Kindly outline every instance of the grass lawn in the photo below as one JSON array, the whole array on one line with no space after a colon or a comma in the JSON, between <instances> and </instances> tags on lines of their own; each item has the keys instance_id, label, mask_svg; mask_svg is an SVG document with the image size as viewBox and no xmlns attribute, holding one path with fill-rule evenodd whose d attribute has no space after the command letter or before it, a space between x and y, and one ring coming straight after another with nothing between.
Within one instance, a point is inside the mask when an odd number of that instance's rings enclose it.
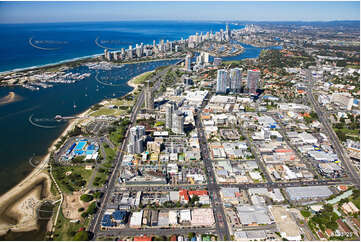
<instances>
[{"instance_id":1,"label":"grass lawn","mask_svg":"<svg viewBox=\"0 0 361 242\"><path fill-rule=\"evenodd\" d=\"M133 82L136 84L143 84L145 81L153 76L153 72L148 72L144 73L135 78L135 80Z\"/></svg>"},{"instance_id":2,"label":"grass lawn","mask_svg":"<svg viewBox=\"0 0 361 242\"><path fill-rule=\"evenodd\" d=\"M114 109L103 107L94 112L89 115L95 117L105 115L110 115L119 116L127 114L127 108L125 109Z\"/></svg>"},{"instance_id":3,"label":"grass lawn","mask_svg":"<svg viewBox=\"0 0 361 242\"><path fill-rule=\"evenodd\" d=\"M346 69L347 68L360 69L360 66L354 65L346 65Z\"/></svg>"},{"instance_id":4,"label":"grass lawn","mask_svg":"<svg viewBox=\"0 0 361 242\"><path fill-rule=\"evenodd\" d=\"M132 106L134 105L134 101L132 100L120 99L122 100L117 99L113 99L109 102L113 105L120 106Z\"/></svg>"},{"instance_id":5,"label":"grass lawn","mask_svg":"<svg viewBox=\"0 0 361 242\"><path fill-rule=\"evenodd\" d=\"M85 168L80 166L66 167L61 166L59 167L54 167L53 170L54 177L58 183L60 187L61 190L66 193L72 193L72 191L77 191L81 189L83 183L85 186L89 179L93 171L89 170L85 170ZM70 175L66 176L66 173L69 171L73 172Z\"/></svg>"},{"instance_id":6,"label":"grass lawn","mask_svg":"<svg viewBox=\"0 0 361 242\"><path fill-rule=\"evenodd\" d=\"M235 60L233 61L223 61L222 64L227 64L225 65L234 64L240 64L240 61Z\"/></svg>"},{"instance_id":7,"label":"grass lawn","mask_svg":"<svg viewBox=\"0 0 361 242\"><path fill-rule=\"evenodd\" d=\"M344 128L340 129L334 128L335 132L340 131L344 134L345 134L346 138L350 138L355 140L359 140L360 138L360 129L350 129Z\"/></svg>"},{"instance_id":8,"label":"grass lawn","mask_svg":"<svg viewBox=\"0 0 361 242\"><path fill-rule=\"evenodd\" d=\"M105 182L108 176L107 173L107 171L103 172L100 172L98 171L94 179L93 185L99 187L103 186L103 185Z\"/></svg>"},{"instance_id":9,"label":"grass lawn","mask_svg":"<svg viewBox=\"0 0 361 242\"><path fill-rule=\"evenodd\" d=\"M104 147L104 148L106 155L106 160L109 161L113 161L115 158L116 153L112 148L108 147Z\"/></svg>"},{"instance_id":10,"label":"grass lawn","mask_svg":"<svg viewBox=\"0 0 361 242\"><path fill-rule=\"evenodd\" d=\"M108 115L113 115L116 111L116 109L102 108L100 108L100 109L90 114L90 116L94 116L97 117L95 116Z\"/></svg>"}]
</instances>

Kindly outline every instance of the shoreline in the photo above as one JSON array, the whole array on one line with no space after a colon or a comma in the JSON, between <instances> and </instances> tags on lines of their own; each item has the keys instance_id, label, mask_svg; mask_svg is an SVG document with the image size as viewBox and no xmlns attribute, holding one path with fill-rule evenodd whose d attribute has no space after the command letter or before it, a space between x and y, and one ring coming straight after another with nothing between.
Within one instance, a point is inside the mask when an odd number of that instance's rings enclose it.
<instances>
[{"instance_id":1,"label":"shoreline","mask_svg":"<svg viewBox=\"0 0 361 242\"><path fill-rule=\"evenodd\" d=\"M56 62L46 64L42 64L28 67L21 68L17 68L10 70L4 71L0 71L0 75L12 74L18 72L22 72L27 71L36 70L40 69L45 68L55 67L59 65L69 64L74 62L81 61L88 59L93 59L103 55L104 54L96 54L92 55L85 56L79 57L77 57Z\"/></svg>"},{"instance_id":2,"label":"shoreline","mask_svg":"<svg viewBox=\"0 0 361 242\"><path fill-rule=\"evenodd\" d=\"M133 88L134 89L130 92L124 95L127 95L134 92L140 85L141 85L143 84L138 84L134 83L135 80L140 77L149 73L151 73L155 71L153 70L151 71L143 72L143 73L136 76L135 76L127 82L127 85Z\"/></svg>"},{"instance_id":3,"label":"shoreline","mask_svg":"<svg viewBox=\"0 0 361 242\"><path fill-rule=\"evenodd\" d=\"M64 130L51 144L48 149L48 152L37 166L23 179L21 181L0 197L0 236L6 234L9 229L14 232L25 232L35 230L38 228L37 222L38 220L37 216L33 216L35 221L30 221L25 224L21 224L17 223L14 225L5 222L7 220L2 218L7 213L3 210L10 207L16 207L19 202L24 198L30 196L33 191L40 183L45 182L49 183L46 193L47 195L39 199L41 201L49 199L50 200L55 196L51 194L50 187L53 182L47 170L50 158L51 153L57 150L55 145L60 141L62 137L66 136L68 132L72 130L76 125L78 120L84 118L87 113L90 109L90 108L83 112L76 115L77 118L70 121L67 126ZM21 214L21 211L15 211L20 214ZM35 214L35 207L34 212Z\"/></svg>"},{"instance_id":4,"label":"shoreline","mask_svg":"<svg viewBox=\"0 0 361 242\"><path fill-rule=\"evenodd\" d=\"M21 211L17 208L19 203L24 199L32 195L37 187L47 181L48 186L45 197L38 199L41 201L53 198L55 196L51 194L50 187L53 182L50 175L47 171L51 153L57 150L55 145L70 131L78 124L81 119L85 118L87 114L91 111L91 106L83 112L77 114L75 119L70 120L63 132L52 142L48 149L48 153L42 158L40 163L23 179L17 184L1 196L0 197L0 236L5 235L10 229L14 232L25 232L38 229L37 220L38 222L38 217L36 216L31 220L26 223L17 223L22 219L20 215L16 225L10 223L3 218L6 214L5 209L10 207L20 214L21 214ZM134 81L141 76L154 71L155 70L144 72L134 77L127 82L126 84L134 89L130 91L121 97L134 93L138 88L140 84L135 84ZM108 99L104 99L97 104L100 104ZM23 216L27 215L22 214Z\"/></svg>"},{"instance_id":5,"label":"shoreline","mask_svg":"<svg viewBox=\"0 0 361 242\"><path fill-rule=\"evenodd\" d=\"M96 54L92 55L77 57L60 61L46 64L42 64L28 67L21 68L17 68L5 71L0 71L0 75L8 75L13 74L19 72L34 71L46 68L51 68L63 65L67 65L81 61L86 61L88 58L90 62L91 61L104 55L105 54ZM122 62L109 62L115 65L131 64L142 63L158 61L172 60L181 59L185 57L183 56L179 57L165 58L156 59L142 60L138 60Z\"/></svg>"}]
</instances>

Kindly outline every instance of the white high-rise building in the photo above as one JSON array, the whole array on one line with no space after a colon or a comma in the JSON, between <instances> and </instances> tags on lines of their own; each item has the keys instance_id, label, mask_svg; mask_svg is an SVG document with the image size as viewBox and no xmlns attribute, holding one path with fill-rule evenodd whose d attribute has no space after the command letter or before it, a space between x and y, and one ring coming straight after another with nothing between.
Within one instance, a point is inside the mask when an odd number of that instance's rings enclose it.
<instances>
[{"instance_id":1,"label":"white high-rise building","mask_svg":"<svg viewBox=\"0 0 361 242\"><path fill-rule=\"evenodd\" d=\"M183 134L184 132L184 122L185 118L183 113L181 111L177 110L178 111L174 112L172 119L172 131L177 134Z\"/></svg>"},{"instance_id":2,"label":"white high-rise building","mask_svg":"<svg viewBox=\"0 0 361 242\"><path fill-rule=\"evenodd\" d=\"M173 102L171 102L166 105L166 128L172 129L172 123L173 113L175 112L176 108L175 103Z\"/></svg>"},{"instance_id":3,"label":"white high-rise building","mask_svg":"<svg viewBox=\"0 0 361 242\"><path fill-rule=\"evenodd\" d=\"M145 108L148 110L153 110L154 108L154 97L152 89L150 85L150 81L148 79L145 83L145 94L144 92L145 98L144 96L145 104Z\"/></svg>"},{"instance_id":4,"label":"white high-rise building","mask_svg":"<svg viewBox=\"0 0 361 242\"><path fill-rule=\"evenodd\" d=\"M206 64L210 63L209 62L209 53L205 52L203 52L203 62Z\"/></svg>"},{"instance_id":5,"label":"white high-rise building","mask_svg":"<svg viewBox=\"0 0 361 242\"><path fill-rule=\"evenodd\" d=\"M118 59L118 52L113 52L113 58L116 62Z\"/></svg>"},{"instance_id":6,"label":"white high-rise building","mask_svg":"<svg viewBox=\"0 0 361 242\"><path fill-rule=\"evenodd\" d=\"M130 129L129 137L128 152L131 154L135 154L135 153L139 154L143 152L144 150L144 142L143 137L145 134L145 127L143 126L136 126L131 128Z\"/></svg>"},{"instance_id":7,"label":"white high-rise building","mask_svg":"<svg viewBox=\"0 0 361 242\"><path fill-rule=\"evenodd\" d=\"M227 90L228 77L228 73L227 70L223 69L221 69L217 71L217 76L216 93L219 94L225 94Z\"/></svg>"},{"instance_id":8,"label":"white high-rise building","mask_svg":"<svg viewBox=\"0 0 361 242\"><path fill-rule=\"evenodd\" d=\"M142 57L143 53L143 48L137 44L136 49L136 54L138 58Z\"/></svg>"},{"instance_id":9,"label":"white high-rise building","mask_svg":"<svg viewBox=\"0 0 361 242\"><path fill-rule=\"evenodd\" d=\"M241 89L242 77L242 69L238 68L233 68L235 69L231 69L230 74L230 87L231 91L235 93L239 93Z\"/></svg>"},{"instance_id":10,"label":"white high-rise building","mask_svg":"<svg viewBox=\"0 0 361 242\"><path fill-rule=\"evenodd\" d=\"M256 94L257 89L259 88L259 85L260 71L255 69L253 70L248 70L247 77L247 84L248 92L252 94Z\"/></svg>"},{"instance_id":11,"label":"white high-rise building","mask_svg":"<svg viewBox=\"0 0 361 242\"><path fill-rule=\"evenodd\" d=\"M198 62L196 63L200 65L204 64L208 64L209 62L209 53L205 52L201 52L199 56L198 55L196 62Z\"/></svg>"},{"instance_id":12,"label":"white high-rise building","mask_svg":"<svg viewBox=\"0 0 361 242\"><path fill-rule=\"evenodd\" d=\"M111 51L110 53L108 49L105 49L104 52L104 56L106 60L110 61L111 59Z\"/></svg>"}]
</instances>

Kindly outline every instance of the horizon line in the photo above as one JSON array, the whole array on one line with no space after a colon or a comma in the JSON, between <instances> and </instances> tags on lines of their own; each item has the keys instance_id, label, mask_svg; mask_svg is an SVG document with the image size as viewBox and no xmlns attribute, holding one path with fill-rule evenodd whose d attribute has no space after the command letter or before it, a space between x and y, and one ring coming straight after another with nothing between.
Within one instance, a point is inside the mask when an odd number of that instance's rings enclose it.
<instances>
[{"instance_id":1,"label":"horizon line","mask_svg":"<svg viewBox=\"0 0 361 242\"><path fill-rule=\"evenodd\" d=\"M90 23L111 22L118 22L145 21L163 21L184 22L234 22L255 23L269 22L270 23L275 22L279 23L298 22L309 23L320 22L324 23L331 22L359 22L361 21L356 19L332 20L186 20L164 19L134 19L130 20L122 19L120 20L103 20L95 21L89 20L67 21L57 21L51 22L53 21L45 22L30 22L26 21L22 22L0 22L0 24L45 24L66 23Z\"/></svg>"}]
</instances>

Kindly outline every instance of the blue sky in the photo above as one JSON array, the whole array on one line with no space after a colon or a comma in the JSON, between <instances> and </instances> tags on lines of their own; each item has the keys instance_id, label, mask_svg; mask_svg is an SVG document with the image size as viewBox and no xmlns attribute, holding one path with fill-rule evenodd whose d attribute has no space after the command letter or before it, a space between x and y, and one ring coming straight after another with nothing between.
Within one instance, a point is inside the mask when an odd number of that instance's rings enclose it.
<instances>
[{"instance_id":1,"label":"blue sky","mask_svg":"<svg viewBox=\"0 0 361 242\"><path fill-rule=\"evenodd\" d=\"M61 22L94 21L144 20L229 20L252 21L320 21L343 20L360 20L360 2L356 1L352 2L335 2L330 2L0 2L0 23Z\"/></svg>"}]
</instances>

